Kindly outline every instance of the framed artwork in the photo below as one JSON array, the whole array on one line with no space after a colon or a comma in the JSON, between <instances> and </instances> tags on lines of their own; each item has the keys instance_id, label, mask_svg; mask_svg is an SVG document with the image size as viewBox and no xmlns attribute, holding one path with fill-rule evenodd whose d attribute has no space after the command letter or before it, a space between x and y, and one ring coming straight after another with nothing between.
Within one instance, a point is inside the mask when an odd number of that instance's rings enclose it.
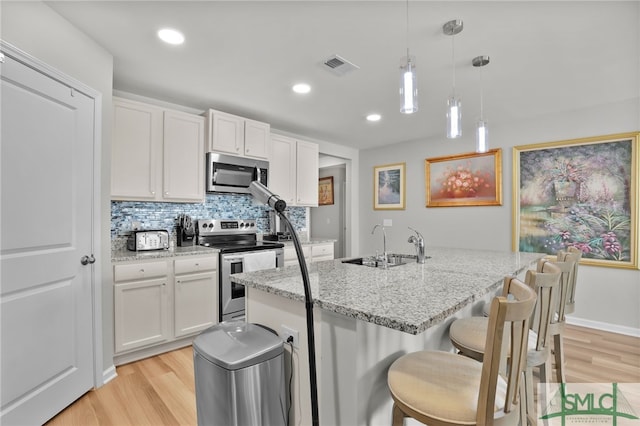
<instances>
[{"instance_id":1,"label":"framed artwork","mask_svg":"<svg viewBox=\"0 0 640 426\"><path fill-rule=\"evenodd\" d=\"M401 163L389 164L374 167L374 210L401 210L405 209L405 162Z\"/></svg>"},{"instance_id":2,"label":"framed artwork","mask_svg":"<svg viewBox=\"0 0 640 426\"><path fill-rule=\"evenodd\" d=\"M582 251L581 263L601 266L638 269L638 147L640 132L636 132L513 147L513 251L555 253L559 250L575 247Z\"/></svg>"},{"instance_id":3,"label":"framed artwork","mask_svg":"<svg viewBox=\"0 0 640 426\"><path fill-rule=\"evenodd\" d=\"M502 149L494 149L484 153L469 153L425 159L426 203L426 207L482 206L502 205Z\"/></svg>"},{"instance_id":4,"label":"framed artwork","mask_svg":"<svg viewBox=\"0 0 640 426\"><path fill-rule=\"evenodd\" d=\"M327 177L319 178L318 191L318 205L334 205L334 193L333 176Z\"/></svg>"}]
</instances>

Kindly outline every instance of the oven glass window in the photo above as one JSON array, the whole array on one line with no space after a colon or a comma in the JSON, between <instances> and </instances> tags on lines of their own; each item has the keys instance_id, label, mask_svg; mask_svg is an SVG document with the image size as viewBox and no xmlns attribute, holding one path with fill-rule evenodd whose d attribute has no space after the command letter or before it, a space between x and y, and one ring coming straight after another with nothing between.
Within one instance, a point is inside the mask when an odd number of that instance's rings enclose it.
<instances>
[{"instance_id":1,"label":"oven glass window","mask_svg":"<svg viewBox=\"0 0 640 426\"><path fill-rule=\"evenodd\" d=\"M243 298L245 294L245 290L244 285L239 284L231 282L231 299ZM231 268L230 273L232 274L239 273L243 272L243 266L242 262L234 262L230 264Z\"/></svg>"}]
</instances>

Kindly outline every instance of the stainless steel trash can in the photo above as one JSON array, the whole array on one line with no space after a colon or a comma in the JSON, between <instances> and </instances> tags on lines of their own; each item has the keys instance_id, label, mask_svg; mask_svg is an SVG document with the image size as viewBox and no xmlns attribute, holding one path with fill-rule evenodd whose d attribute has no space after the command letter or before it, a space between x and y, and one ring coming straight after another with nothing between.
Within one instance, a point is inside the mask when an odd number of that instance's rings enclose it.
<instances>
[{"instance_id":1,"label":"stainless steel trash can","mask_svg":"<svg viewBox=\"0 0 640 426\"><path fill-rule=\"evenodd\" d=\"M283 345L281 338L261 326L240 321L227 321L214 326L204 331L193 341L196 394L197 420L199 426L230 426L287 425L287 405L285 387Z\"/></svg>"}]
</instances>

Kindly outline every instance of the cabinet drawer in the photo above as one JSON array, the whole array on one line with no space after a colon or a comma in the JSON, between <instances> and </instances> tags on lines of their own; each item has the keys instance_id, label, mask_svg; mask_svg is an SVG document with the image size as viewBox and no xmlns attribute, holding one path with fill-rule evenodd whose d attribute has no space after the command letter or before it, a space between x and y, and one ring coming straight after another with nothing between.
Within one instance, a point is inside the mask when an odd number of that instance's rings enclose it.
<instances>
[{"instance_id":1,"label":"cabinet drawer","mask_svg":"<svg viewBox=\"0 0 640 426\"><path fill-rule=\"evenodd\" d=\"M144 279L158 277L166 276L168 272L168 262L164 261L158 262L150 262L121 265L114 265L114 282Z\"/></svg>"},{"instance_id":2,"label":"cabinet drawer","mask_svg":"<svg viewBox=\"0 0 640 426\"><path fill-rule=\"evenodd\" d=\"M297 259L297 255L295 247L291 246L287 246L284 250L284 254L285 266L287 261L296 261ZM303 245L302 248L303 255L304 255L306 259L310 258L311 254L311 250L310 246Z\"/></svg>"},{"instance_id":3,"label":"cabinet drawer","mask_svg":"<svg viewBox=\"0 0 640 426\"><path fill-rule=\"evenodd\" d=\"M320 245L316 245L312 246L312 255L314 259L317 257L333 257L333 244L324 244Z\"/></svg>"},{"instance_id":4,"label":"cabinet drawer","mask_svg":"<svg viewBox=\"0 0 640 426\"><path fill-rule=\"evenodd\" d=\"M205 271L213 270L217 269L217 264L218 256L210 256L208 257L188 258L176 260L174 261L175 273L176 275L181 274Z\"/></svg>"}]
</instances>

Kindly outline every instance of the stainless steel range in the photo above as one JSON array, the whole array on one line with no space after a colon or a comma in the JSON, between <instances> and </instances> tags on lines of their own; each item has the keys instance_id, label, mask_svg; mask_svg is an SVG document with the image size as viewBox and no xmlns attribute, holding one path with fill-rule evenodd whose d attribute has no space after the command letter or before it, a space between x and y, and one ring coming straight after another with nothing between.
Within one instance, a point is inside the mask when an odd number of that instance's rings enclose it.
<instances>
[{"instance_id":1,"label":"stainless steel range","mask_svg":"<svg viewBox=\"0 0 640 426\"><path fill-rule=\"evenodd\" d=\"M230 282L230 275L235 273L246 272L274 267L282 267L284 263L284 244L275 242L257 241L256 220L251 220L198 219L197 224L198 245L219 249L220 253L219 258L219 292L218 296L219 304L219 320L224 321L232 319L243 319L245 315L245 291L244 286Z\"/></svg>"}]
</instances>

